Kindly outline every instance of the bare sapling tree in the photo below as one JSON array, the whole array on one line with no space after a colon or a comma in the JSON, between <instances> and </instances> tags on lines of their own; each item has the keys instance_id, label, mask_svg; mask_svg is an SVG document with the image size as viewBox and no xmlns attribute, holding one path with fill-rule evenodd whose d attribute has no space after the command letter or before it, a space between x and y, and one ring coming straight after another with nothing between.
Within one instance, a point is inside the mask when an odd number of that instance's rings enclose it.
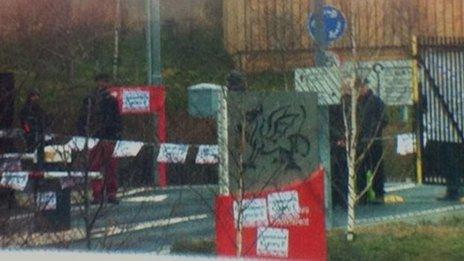
<instances>
[{"instance_id":1,"label":"bare sapling tree","mask_svg":"<svg viewBox=\"0 0 464 261\"><path fill-rule=\"evenodd\" d=\"M359 46L358 41L362 40L368 42L374 35L364 32L363 38L356 33L369 30L367 25L360 24L358 20L360 16L365 14L357 12L353 9L352 4L340 1L342 9L351 11L348 21L348 35L350 43L350 64L344 65L336 65L336 71L341 82L340 90L342 94L341 102L344 130L344 140L340 145L345 147L348 176L347 219L346 236L348 241L354 241L356 217L355 209L358 203L365 200L366 194L373 186L373 182L382 170L382 163L386 151L375 151L382 142L381 133L386 124L386 109L382 102L374 108L359 105L367 87L367 78L374 68L367 68L363 63L371 57L378 57L383 50L379 47ZM411 9L402 9L391 2L389 6L395 13L389 14L402 21L402 28L398 28L391 37L396 41L400 42L404 39L408 39L412 36L408 34L411 24ZM382 19L372 19L377 22L370 26L377 28L383 28ZM368 170L372 176L366 179ZM378 153L373 158L372 153ZM364 54L359 54L361 49ZM365 116L370 113L370 118ZM360 178L366 182L361 182ZM378 200L383 201L383 197Z\"/></svg>"}]
</instances>

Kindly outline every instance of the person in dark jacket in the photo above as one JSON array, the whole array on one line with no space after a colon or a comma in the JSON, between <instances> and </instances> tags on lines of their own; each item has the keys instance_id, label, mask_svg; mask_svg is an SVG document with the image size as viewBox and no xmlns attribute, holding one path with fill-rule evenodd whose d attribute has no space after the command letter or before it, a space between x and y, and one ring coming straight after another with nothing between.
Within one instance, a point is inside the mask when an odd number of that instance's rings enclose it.
<instances>
[{"instance_id":1,"label":"person in dark jacket","mask_svg":"<svg viewBox=\"0 0 464 261\"><path fill-rule=\"evenodd\" d=\"M27 98L25 103L21 109L20 114L20 123L23 130L26 143L27 151L30 152L34 151L37 147L43 147L45 127L49 121L47 116L44 111L40 105L40 96L37 90L32 90L28 92Z\"/></svg>"},{"instance_id":2,"label":"person in dark jacket","mask_svg":"<svg viewBox=\"0 0 464 261\"><path fill-rule=\"evenodd\" d=\"M14 75L11 73L0 73L0 130L3 132L0 136L0 154L16 152L15 141L8 133L13 126L14 116L15 111L14 108L15 99L14 90ZM6 205L10 210L16 206L16 201L14 191L13 189L0 187L0 210ZM7 166L9 166L8 159L2 159L0 162L0 171L13 170Z\"/></svg>"},{"instance_id":3,"label":"person in dark jacket","mask_svg":"<svg viewBox=\"0 0 464 261\"><path fill-rule=\"evenodd\" d=\"M229 91L231 91L244 92L246 89L246 82L245 78L242 73L236 70L232 70L228 75L226 81L227 79L227 87Z\"/></svg>"},{"instance_id":4,"label":"person in dark jacket","mask_svg":"<svg viewBox=\"0 0 464 261\"><path fill-rule=\"evenodd\" d=\"M383 152L382 137L382 133L387 123L387 119L384 102L370 90L367 85L368 81L365 79L356 81L359 83L359 95L357 104L358 128L357 146L356 150L358 155L357 158L359 160L357 184L357 188L358 192L363 191L367 184L366 173L371 171L374 175L372 187L376 197L376 201L383 202L384 196L384 184L385 180L382 159ZM361 203L366 202L365 194L361 199Z\"/></svg>"},{"instance_id":5,"label":"person in dark jacket","mask_svg":"<svg viewBox=\"0 0 464 261\"><path fill-rule=\"evenodd\" d=\"M119 203L116 197L117 188L116 161L112 156L115 144L115 140L119 139L122 129L121 117L119 111L116 99L109 93L108 89L110 85L109 81L110 77L105 74L99 74L94 78L98 88L88 95L83 102L77 124L78 134L82 136L98 138L100 141L90 152L90 171L99 171L103 173L103 180L93 180L91 184L93 192L93 203L100 203L104 201L115 204Z\"/></svg>"}]
</instances>

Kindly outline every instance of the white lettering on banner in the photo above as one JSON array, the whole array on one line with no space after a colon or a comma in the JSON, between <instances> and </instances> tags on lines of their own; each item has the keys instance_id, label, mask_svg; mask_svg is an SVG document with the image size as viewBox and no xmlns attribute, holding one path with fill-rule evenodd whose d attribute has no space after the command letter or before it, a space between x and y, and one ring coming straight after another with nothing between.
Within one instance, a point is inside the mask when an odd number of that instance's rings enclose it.
<instances>
[{"instance_id":1,"label":"white lettering on banner","mask_svg":"<svg viewBox=\"0 0 464 261\"><path fill-rule=\"evenodd\" d=\"M264 227L259 227L257 231L257 247L256 251L258 256L266 256L287 257L288 255L289 237L289 233L288 229L284 229Z\"/></svg>"},{"instance_id":2,"label":"white lettering on banner","mask_svg":"<svg viewBox=\"0 0 464 261\"><path fill-rule=\"evenodd\" d=\"M56 193L54 192L41 192L37 193L37 199L36 203L40 210L54 210L56 209L57 201Z\"/></svg>"},{"instance_id":3,"label":"white lettering on banner","mask_svg":"<svg viewBox=\"0 0 464 261\"><path fill-rule=\"evenodd\" d=\"M23 191L25 188L27 184L29 177L29 172L15 172L11 173L7 172L3 172L1 181L0 182L1 185L7 187L17 190Z\"/></svg>"},{"instance_id":4,"label":"white lettering on banner","mask_svg":"<svg viewBox=\"0 0 464 261\"><path fill-rule=\"evenodd\" d=\"M118 141L115 146L114 152L113 153L113 157L132 157L137 156L137 155L143 146L144 144L143 142L125 141Z\"/></svg>"},{"instance_id":5,"label":"white lettering on banner","mask_svg":"<svg viewBox=\"0 0 464 261\"><path fill-rule=\"evenodd\" d=\"M198 151L198 153L195 160L196 164L214 164L218 163L218 146L216 145L200 145Z\"/></svg>"},{"instance_id":6,"label":"white lettering on banner","mask_svg":"<svg viewBox=\"0 0 464 261\"><path fill-rule=\"evenodd\" d=\"M136 90L124 90L123 93L123 100L122 109L124 112L131 111L148 112L150 109L150 94L148 91Z\"/></svg>"},{"instance_id":7,"label":"white lettering on banner","mask_svg":"<svg viewBox=\"0 0 464 261\"><path fill-rule=\"evenodd\" d=\"M188 145L180 144L173 144L163 143L165 144L161 144L159 153L157 158L157 162L164 163L185 163L189 146Z\"/></svg>"},{"instance_id":8,"label":"white lettering on banner","mask_svg":"<svg viewBox=\"0 0 464 261\"><path fill-rule=\"evenodd\" d=\"M300 209L297 191L287 191L285 192L280 192L270 193L267 198L269 206L269 215L271 224L284 224L295 223L299 218L300 213Z\"/></svg>"},{"instance_id":9,"label":"white lettering on banner","mask_svg":"<svg viewBox=\"0 0 464 261\"><path fill-rule=\"evenodd\" d=\"M248 227L267 226L268 224L267 209L266 198L256 198L254 199L245 199L241 201L242 205L241 210L242 208L241 222L244 227ZM238 225L238 220L240 209L239 202L235 201L233 205L234 211L234 216L235 224Z\"/></svg>"}]
</instances>

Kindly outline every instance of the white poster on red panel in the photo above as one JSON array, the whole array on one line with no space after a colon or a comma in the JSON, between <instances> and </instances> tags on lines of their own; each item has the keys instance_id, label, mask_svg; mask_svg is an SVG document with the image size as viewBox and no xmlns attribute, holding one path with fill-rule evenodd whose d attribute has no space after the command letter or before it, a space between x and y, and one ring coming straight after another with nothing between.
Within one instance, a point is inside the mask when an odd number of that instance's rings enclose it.
<instances>
[{"instance_id":1,"label":"white poster on red panel","mask_svg":"<svg viewBox=\"0 0 464 261\"><path fill-rule=\"evenodd\" d=\"M122 111L123 113L132 112L150 112L150 92L146 90L124 90L122 93Z\"/></svg>"},{"instance_id":2,"label":"white poster on red panel","mask_svg":"<svg viewBox=\"0 0 464 261\"><path fill-rule=\"evenodd\" d=\"M245 199L240 202L234 201L233 208L234 206L234 220L236 225L238 220L239 214L241 212L240 218L242 223L243 227L248 227L267 226L269 222L268 222L266 198L258 198L254 199Z\"/></svg>"},{"instance_id":3,"label":"white poster on red panel","mask_svg":"<svg viewBox=\"0 0 464 261\"><path fill-rule=\"evenodd\" d=\"M267 198L269 206L269 217L272 224L286 224L293 223L299 219L300 209L297 191L287 191L281 192L270 193Z\"/></svg>"},{"instance_id":4,"label":"white poster on red panel","mask_svg":"<svg viewBox=\"0 0 464 261\"><path fill-rule=\"evenodd\" d=\"M259 227L257 230L257 243L256 252L258 256L288 257L289 241L289 229L279 228Z\"/></svg>"}]
</instances>

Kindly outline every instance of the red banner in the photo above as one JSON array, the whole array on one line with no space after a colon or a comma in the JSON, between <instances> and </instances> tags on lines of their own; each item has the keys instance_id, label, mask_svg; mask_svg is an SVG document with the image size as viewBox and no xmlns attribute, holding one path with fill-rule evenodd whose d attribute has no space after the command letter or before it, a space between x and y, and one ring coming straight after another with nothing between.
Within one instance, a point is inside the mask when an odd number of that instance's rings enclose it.
<instances>
[{"instance_id":1,"label":"red banner","mask_svg":"<svg viewBox=\"0 0 464 261\"><path fill-rule=\"evenodd\" d=\"M247 194L242 201L237 201L231 196L220 196L216 198L216 248L218 255L227 256L237 256L237 238L238 232L236 228L237 220L240 217L243 228L241 233L242 243L242 257L323 260L327 259L324 206L324 171L320 168L305 180L288 185L280 189L252 194Z\"/></svg>"}]
</instances>

